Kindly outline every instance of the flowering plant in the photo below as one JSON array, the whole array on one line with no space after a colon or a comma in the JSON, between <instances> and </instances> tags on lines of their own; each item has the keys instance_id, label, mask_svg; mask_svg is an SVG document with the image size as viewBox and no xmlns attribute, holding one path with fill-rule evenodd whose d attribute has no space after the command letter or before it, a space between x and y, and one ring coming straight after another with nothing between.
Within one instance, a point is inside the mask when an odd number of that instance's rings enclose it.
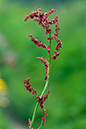
<instances>
[{"instance_id":1,"label":"flowering plant","mask_svg":"<svg viewBox=\"0 0 86 129\"><path fill-rule=\"evenodd\" d=\"M32 86L33 85L29 83L31 82L29 82L31 78L26 78L28 79L24 80L24 86L26 89L28 91L32 93L32 95L35 95L37 100L36 106L35 106L32 118L32 120L29 119L29 121L28 125L29 129L33 129L32 127L35 117L35 116L38 106L40 106L42 110L43 114L41 125L37 128L40 129L43 124L43 126L46 124L44 124L46 120L46 116L48 116L47 112L46 114L46 110L44 104L44 103L48 97L48 96L50 93L50 89L48 90L46 94L45 93L47 87L49 82L49 77L51 69L51 59L56 60L59 55L60 57L60 52L59 54L61 47L62 49L62 43L60 39L58 38L59 30L60 30L59 25L60 25L59 22L59 17L57 15L51 20L47 18L51 15L49 14L51 14L57 10L55 9L51 9L47 12L43 13L41 9L39 8L38 7L37 11L28 12L24 20L25 21L27 21L29 18L33 20L34 21L35 21L45 29L45 34L50 36L47 37L48 45L45 44L38 40L39 39L34 38L32 34L28 36L30 37L32 42L38 47L40 48L41 47L46 50L47 50L49 57L48 55L48 59L46 59L42 57L37 57L41 62L42 65L43 63L46 70L45 72L46 76L44 77L45 83L45 85L42 92L40 96L39 96L37 92ZM53 39L54 41L54 38L56 42L55 51L54 50L53 55L51 55L51 43ZM56 33L52 34L52 30L51 30L50 26L54 24L55 26L55 32Z\"/></svg>"}]
</instances>

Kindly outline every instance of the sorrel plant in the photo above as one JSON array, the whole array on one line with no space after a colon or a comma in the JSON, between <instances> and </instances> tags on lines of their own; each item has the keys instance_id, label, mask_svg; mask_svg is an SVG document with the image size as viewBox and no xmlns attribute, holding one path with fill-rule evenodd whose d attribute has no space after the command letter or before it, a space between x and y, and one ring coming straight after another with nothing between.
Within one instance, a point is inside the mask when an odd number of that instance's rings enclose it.
<instances>
[{"instance_id":1,"label":"sorrel plant","mask_svg":"<svg viewBox=\"0 0 86 129\"><path fill-rule=\"evenodd\" d=\"M34 21L35 21L40 25L41 25L42 28L45 29L45 34L49 36L47 38L46 40L48 41L48 45L47 45L44 43L43 43L37 39L32 36L34 35L30 34L29 37L30 37L32 42L38 47L40 48L41 47L46 50L47 50L48 55L48 59L46 59L42 57L37 57L41 62L41 64L44 64L45 70L45 72L46 76L44 77L45 83L45 85L42 92L40 96L39 96L37 92L32 86L33 85L29 83L31 82L29 82L31 78L26 78L28 79L24 80L24 86L26 89L28 91L32 93L33 96L34 94L37 100L37 102L34 109L33 113L32 120L29 119L29 121L28 125L29 129L33 129L32 126L35 118L36 112L38 108L39 105L42 110L43 114L41 122L41 125L37 128L40 129L42 125L43 126L45 125L46 117L47 116L49 115L46 113L46 109L45 108L44 103L48 97L48 96L50 93L50 89L49 89L46 94L45 92L46 90L49 82L49 78L51 70L51 59L56 60L59 55L60 57L60 52L59 54L61 47L62 49L62 43L60 39L58 38L59 30L60 30L59 25L60 25L59 22L59 17L57 15L51 20L47 18L52 14L52 13L56 11L56 9L51 9L47 12L43 13L41 9L39 7L36 11L28 12L24 20L25 21L27 21L29 18L33 20ZM52 40L56 40L55 51L53 51L53 56L51 53L51 48L53 44L52 45ZM52 34L51 25L55 24L53 25L55 25L55 32L56 33Z\"/></svg>"}]
</instances>

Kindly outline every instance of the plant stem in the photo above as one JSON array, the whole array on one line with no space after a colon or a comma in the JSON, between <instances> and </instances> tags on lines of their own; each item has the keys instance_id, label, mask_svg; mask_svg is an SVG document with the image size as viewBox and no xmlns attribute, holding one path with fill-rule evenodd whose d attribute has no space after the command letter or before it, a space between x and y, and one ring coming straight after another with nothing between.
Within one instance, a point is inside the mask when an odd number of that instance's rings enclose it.
<instances>
[{"instance_id":1,"label":"plant stem","mask_svg":"<svg viewBox=\"0 0 86 129\"><path fill-rule=\"evenodd\" d=\"M35 106L32 118L32 123L31 121L30 129L31 129L32 126L35 118L36 112L37 111L39 102L37 102Z\"/></svg>"},{"instance_id":2,"label":"plant stem","mask_svg":"<svg viewBox=\"0 0 86 129\"><path fill-rule=\"evenodd\" d=\"M42 92L40 96L41 97L42 97L48 85L49 81L49 77L51 64L51 34L49 34L50 41L49 45L50 51L49 56L49 60L48 58L49 62L48 73L47 80L44 87ZM32 123L31 121L30 129L31 129L32 126L35 118L36 112L38 108L39 102L37 102L35 106L32 118ZM39 129L41 126L38 128Z\"/></svg>"},{"instance_id":3,"label":"plant stem","mask_svg":"<svg viewBox=\"0 0 86 129\"><path fill-rule=\"evenodd\" d=\"M49 76L48 75L47 80L45 84L44 88L40 96L41 97L42 97L48 85L49 80ZM49 71L49 70L48 69L48 71Z\"/></svg>"},{"instance_id":4,"label":"plant stem","mask_svg":"<svg viewBox=\"0 0 86 129\"><path fill-rule=\"evenodd\" d=\"M40 129L42 125L42 121L40 125L38 128L39 129Z\"/></svg>"},{"instance_id":5,"label":"plant stem","mask_svg":"<svg viewBox=\"0 0 86 129\"><path fill-rule=\"evenodd\" d=\"M50 73L51 61L51 32L49 35L50 40L49 49L50 47L49 59L49 71Z\"/></svg>"}]
</instances>

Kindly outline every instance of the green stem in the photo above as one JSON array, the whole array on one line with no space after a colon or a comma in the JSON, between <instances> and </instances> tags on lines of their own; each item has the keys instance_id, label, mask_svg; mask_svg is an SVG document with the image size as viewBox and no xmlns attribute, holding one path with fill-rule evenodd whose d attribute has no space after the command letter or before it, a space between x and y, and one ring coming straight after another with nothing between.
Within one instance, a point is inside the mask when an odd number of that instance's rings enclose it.
<instances>
[{"instance_id":1,"label":"green stem","mask_svg":"<svg viewBox=\"0 0 86 129\"><path fill-rule=\"evenodd\" d=\"M49 59L49 71L50 73L51 61L51 32L49 35L50 40L49 49L50 47Z\"/></svg>"},{"instance_id":2,"label":"green stem","mask_svg":"<svg viewBox=\"0 0 86 129\"><path fill-rule=\"evenodd\" d=\"M40 129L42 125L42 121L40 125L38 128L39 129Z\"/></svg>"},{"instance_id":3,"label":"green stem","mask_svg":"<svg viewBox=\"0 0 86 129\"><path fill-rule=\"evenodd\" d=\"M32 118L32 123L31 121L30 129L31 129L32 126L35 118L36 112L37 111L39 102L37 102L35 106Z\"/></svg>"},{"instance_id":4,"label":"green stem","mask_svg":"<svg viewBox=\"0 0 86 129\"><path fill-rule=\"evenodd\" d=\"M41 97L42 97L48 85L49 81L49 76L51 64L51 34L49 34L50 41L49 46L50 50L49 57L49 62L48 73L47 80L45 84L44 88L40 96ZM37 111L39 102L37 102L35 106L32 118L32 123L31 121L30 129L31 129L32 126L35 118L36 112ZM39 129L41 126L38 128Z\"/></svg>"},{"instance_id":5,"label":"green stem","mask_svg":"<svg viewBox=\"0 0 86 129\"><path fill-rule=\"evenodd\" d=\"M41 97L42 97L48 85L49 80L49 76L48 74L47 80L45 84L44 88L40 96ZM48 70L49 72L49 69Z\"/></svg>"}]
</instances>

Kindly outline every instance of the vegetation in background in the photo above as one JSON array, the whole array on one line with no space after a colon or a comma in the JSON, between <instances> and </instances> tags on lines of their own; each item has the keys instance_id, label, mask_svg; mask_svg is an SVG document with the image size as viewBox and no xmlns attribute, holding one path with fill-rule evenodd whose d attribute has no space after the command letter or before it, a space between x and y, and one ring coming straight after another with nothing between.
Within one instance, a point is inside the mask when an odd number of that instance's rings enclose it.
<instances>
[{"instance_id":1,"label":"vegetation in background","mask_svg":"<svg viewBox=\"0 0 86 129\"><path fill-rule=\"evenodd\" d=\"M86 19L85 17L86 13L85 9L86 1L77 2L71 3L71 5L65 4L63 6L59 5L59 7L55 7L61 19L60 24L61 29L59 38L60 36L64 43L60 58L55 62L54 68L52 68L52 77L50 80L50 87L52 90L50 98L47 102L47 109L49 116L46 124L46 128L52 129L85 129L86 127L86 76L85 78L86 72L86 49L85 51L86 45L85 33L86 31ZM12 68L4 63L0 65L1 77L6 81L9 91L10 106L7 109L8 115L6 112L2 118L1 114L2 110L0 110L0 119L3 119L3 121L8 118L9 114L12 113L11 119L15 119L20 120L26 124L27 118L32 116L32 112L34 108L35 101L32 95L31 97L27 91L27 94L23 86L23 79L29 76L32 78L31 83L33 83L35 89L35 85L40 85L41 88L43 84L42 79L45 75L41 75L38 79L37 73L39 76L40 72L37 68L41 69L42 74L44 70L37 61L34 56L46 55L45 51L41 51L41 48L37 53L37 49L26 36L29 33L33 33L37 38L42 39L43 42L46 42L43 37L45 32L41 32L41 27L36 27L36 23L32 22L26 23L22 20L27 12L28 8L31 11L36 9L40 5L34 5L32 6L28 5L27 7L19 4L11 4L1 0L0 3L0 30L2 34L6 37L9 44L11 50L14 51L16 68ZM39 108L38 115L36 119L35 126L37 126L40 122L41 116L41 112ZM51 7L41 6L42 9L47 11ZM0 45L0 55L2 58L5 52L1 51L2 49ZM34 28L38 30L39 34L34 32ZM41 92L39 88L37 90ZM53 65L54 60L51 64ZM33 49L33 54L31 53ZM51 104L53 100L53 105ZM54 101L52 98L53 95ZM7 122L10 123L10 120ZM35 61L35 66L34 64ZM54 111L53 109L54 106ZM6 127L7 129L7 124Z\"/></svg>"}]
</instances>

